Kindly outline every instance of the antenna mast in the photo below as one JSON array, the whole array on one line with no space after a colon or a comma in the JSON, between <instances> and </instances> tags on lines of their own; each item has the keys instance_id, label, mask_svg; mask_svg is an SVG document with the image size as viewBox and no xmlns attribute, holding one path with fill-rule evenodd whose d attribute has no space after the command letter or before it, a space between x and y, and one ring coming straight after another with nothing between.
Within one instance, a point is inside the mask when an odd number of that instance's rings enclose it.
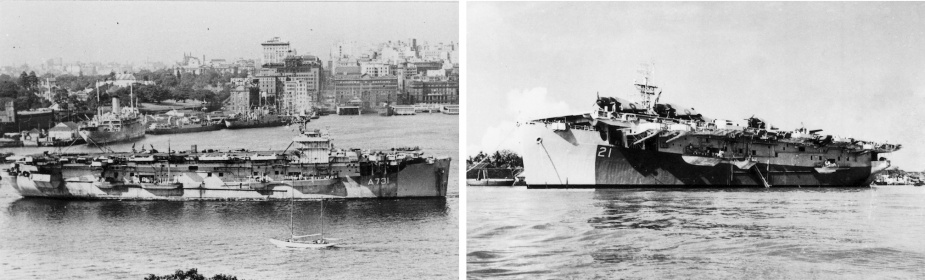
<instances>
[{"instance_id":1,"label":"antenna mast","mask_svg":"<svg viewBox=\"0 0 925 280\"><path fill-rule=\"evenodd\" d=\"M654 114L654 105L658 98L656 100L652 100L652 96L656 94L656 90L658 89L658 86L654 85L654 79L651 77L654 76L654 63L647 63L645 64L641 64L641 69L637 72L643 75L644 80L643 83L636 83L634 84L637 88L641 94L642 104L645 109L647 114Z\"/></svg>"}]
</instances>

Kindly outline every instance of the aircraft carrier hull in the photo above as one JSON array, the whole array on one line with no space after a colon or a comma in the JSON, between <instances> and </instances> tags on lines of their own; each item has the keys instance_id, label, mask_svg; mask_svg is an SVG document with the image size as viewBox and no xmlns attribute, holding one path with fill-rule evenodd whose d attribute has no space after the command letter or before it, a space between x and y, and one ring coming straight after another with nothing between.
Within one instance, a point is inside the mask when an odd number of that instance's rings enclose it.
<instances>
[{"instance_id":1,"label":"aircraft carrier hull","mask_svg":"<svg viewBox=\"0 0 925 280\"><path fill-rule=\"evenodd\" d=\"M100 168L60 169L33 169L16 172L5 172L1 174L3 185L9 185L24 197L35 197L83 200L224 200L231 201L244 200L251 201L332 198L399 198L422 197L446 197L451 158L439 158L432 161L410 164L396 172L378 173L362 176L354 174L331 178L324 178L293 180L274 180L261 182L225 181L211 173L205 180L191 181L182 181L167 185L154 186L142 183L109 182L99 178ZM170 175L180 177L195 177L203 175L196 172L178 172Z\"/></svg>"},{"instance_id":2,"label":"aircraft carrier hull","mask_svg":"<svg viewBox=\"0 0 925 280\"><path fill-rule=\"evenodd\" d=\"M876 173L890 166L885 162L863 160L830 173L822 173L812 166L780 164L778 159L759 160L751 168L741 169L730 163L720 163L714 166L700 166L688 163L681 154L616 146L604 141L598 131L570 129L556 130L542 124L524 125L525 136L522 142L524 149L523 157L526 173L526 182L529 188L586 188L699 187L865 187L870 185Z\"/></svg>"}]
</instances>

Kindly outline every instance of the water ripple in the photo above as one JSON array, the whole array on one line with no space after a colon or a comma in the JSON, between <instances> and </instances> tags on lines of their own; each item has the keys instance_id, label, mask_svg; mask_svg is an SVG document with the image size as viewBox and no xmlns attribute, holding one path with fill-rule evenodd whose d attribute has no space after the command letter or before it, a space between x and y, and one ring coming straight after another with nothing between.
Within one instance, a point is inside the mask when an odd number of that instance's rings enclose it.
<instances>
[{"instance_id":1,"label":"water ripple","mask_svg":"<svg viewBox=\"0 0 925 280\"><path fill-rule=\"evenodd\" d=\"M467 273L472 278L517 278L572 279L607 278L648 279L763 279L925 278L925 237L925 194L912 187L896 186L887 188L753 190L749 189L687 190L527 190L523 188L501 188L469 187Z\"/></svg>"}]
</instances>

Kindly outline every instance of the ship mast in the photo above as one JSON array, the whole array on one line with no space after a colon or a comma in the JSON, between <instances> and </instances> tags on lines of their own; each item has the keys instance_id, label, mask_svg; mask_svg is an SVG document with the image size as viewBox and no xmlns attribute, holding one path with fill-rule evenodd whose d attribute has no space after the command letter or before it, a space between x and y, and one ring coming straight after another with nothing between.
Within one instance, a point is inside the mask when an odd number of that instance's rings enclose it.
<instances>
[{"instance_id":1,"label":"ship mast","mask_svg":"<svg viewBox=\"0 0 925 280\"><path fill-rule=\"evenodd\" d=\"M643 75L644 81L642 84L634 82L634 84L640 92L642 104L645 109L647 114L655 114L654 110L655 102L658 100L652 100L652 96L656 94L656 90L659 86L654 85L654 80L652 85L650 85L650 79L654 72L654 64L641 64L641 69L637 72Z\"/></svg>"},{"instance_id":2,"label":"ship mast","mask_svg":"<svg viewBox=\"0 0 925 280\"><path fill-rule=\"evenodd\" d=\"M322 197L321 202L321 219L320 217L321 223L321 240L324 240L324 220L323 216L324 208L324 200Z\"/></svg>"}]
</instances>

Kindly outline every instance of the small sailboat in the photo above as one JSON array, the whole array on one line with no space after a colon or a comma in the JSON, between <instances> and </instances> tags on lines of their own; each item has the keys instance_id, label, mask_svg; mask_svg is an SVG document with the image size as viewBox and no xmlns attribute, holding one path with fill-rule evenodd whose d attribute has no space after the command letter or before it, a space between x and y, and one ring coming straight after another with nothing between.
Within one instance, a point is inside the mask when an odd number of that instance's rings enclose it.
<instances>
[{"instance_id":1,"label":"small sailboat","mask_svg":"<svg viewBox=\"0 0 925 280\"><path fill-rule=\"evenodd\" d=\"M294 234L293 223L293 201L291 198L290 209L290 238L284 240L280 240L272 238L268 239L271 243L281 248L304 248L321 249L335 246L337 244L329 242L338 240L334 238L324 238L324 199L321 199L321 231L320 233L298 236ZM309 240L305 238L313 236L321 236L317 239Z\"/></svg>"}]
</instances>

